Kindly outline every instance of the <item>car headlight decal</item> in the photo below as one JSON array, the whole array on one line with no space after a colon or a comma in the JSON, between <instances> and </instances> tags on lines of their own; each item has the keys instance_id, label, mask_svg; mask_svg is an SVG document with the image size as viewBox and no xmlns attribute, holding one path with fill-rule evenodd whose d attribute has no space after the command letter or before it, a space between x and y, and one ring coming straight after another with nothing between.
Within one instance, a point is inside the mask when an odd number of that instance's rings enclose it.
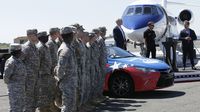
<instances>
[{"instance_id":1,"label":"car headlight decal","mask_svg":"<svg viewBox=\"0 0 200 112\"><path fill-rule=\"evenodd\" d=\"M140 70L144 72L156 72L156 70L148 68L140 67L134 67L138 70Z\"/></svg>"}]
</instances>

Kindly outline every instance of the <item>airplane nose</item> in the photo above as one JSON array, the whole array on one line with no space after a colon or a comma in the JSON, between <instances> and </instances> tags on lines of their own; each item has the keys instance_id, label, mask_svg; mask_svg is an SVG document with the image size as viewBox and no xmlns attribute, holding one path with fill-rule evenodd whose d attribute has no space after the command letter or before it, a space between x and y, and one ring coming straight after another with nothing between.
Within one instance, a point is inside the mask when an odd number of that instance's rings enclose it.
<instances>
[{"instance_id":1,"label":"airplane nose","mask_svg":"<svg viewBox=\"0 0 200 112\"><path fill-rule=\"evenodd\" d=\"M122 18L123 22L123 26L129 29L135 30L140 29L146 27L147 27L147 23L150 21L153 21L155 23L159 21L162 17L150 15L135 15L133 16L125 16Z\"/></svg>"}]
</instances>

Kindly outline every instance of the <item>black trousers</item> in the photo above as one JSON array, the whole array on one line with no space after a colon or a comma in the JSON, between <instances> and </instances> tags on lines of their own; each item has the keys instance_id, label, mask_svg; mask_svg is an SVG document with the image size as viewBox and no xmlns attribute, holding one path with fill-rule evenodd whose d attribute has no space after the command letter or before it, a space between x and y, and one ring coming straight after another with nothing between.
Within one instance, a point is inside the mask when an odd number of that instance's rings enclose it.
<instances>
[{"instance_id":1,"label":"black trousers","mask_svg":"<svg viewBox=\"0 0 200 112\"><path fill-rule=\"evenodd\" d=\"M186 62L187 56L189 56L192 67L194 67L194 59L193 52L193 48L185 47L183 49L182 47L183 53L183 66L186 67Z\"/></svg>"},{"instance_id":2,"label":"black trousers","mask_svg":"<svg viewBox=\"0 0 200 112\"><path fill-rule=\"evenodd\" d=\"M149 58L151 52L151 57L155 59L156 57L156 49L152 48L154 49L148 49L147 47L146 57Z\"/></svg>"}]
</instances>

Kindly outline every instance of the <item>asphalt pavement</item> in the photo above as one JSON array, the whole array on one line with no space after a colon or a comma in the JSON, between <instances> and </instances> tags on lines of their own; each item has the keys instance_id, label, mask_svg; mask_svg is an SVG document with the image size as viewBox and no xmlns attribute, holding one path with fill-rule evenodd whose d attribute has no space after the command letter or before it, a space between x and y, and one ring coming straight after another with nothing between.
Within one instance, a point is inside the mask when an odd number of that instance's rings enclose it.
<instances>
[{"instance_id":1,"label":"asphalt pavement","mask_svg":"<svg viewBox=\"0 0 200 112\"><path fill-rule=\"evenodd\" d=\"M89 112L200 112L200 105L199 107L200 101L200 82L188 82L186 83L177 83L173 86L168 88L157 90L154 91L137 93L130 98L110 98L96 106L96 108Z\"/></svg>"}]
</instances>

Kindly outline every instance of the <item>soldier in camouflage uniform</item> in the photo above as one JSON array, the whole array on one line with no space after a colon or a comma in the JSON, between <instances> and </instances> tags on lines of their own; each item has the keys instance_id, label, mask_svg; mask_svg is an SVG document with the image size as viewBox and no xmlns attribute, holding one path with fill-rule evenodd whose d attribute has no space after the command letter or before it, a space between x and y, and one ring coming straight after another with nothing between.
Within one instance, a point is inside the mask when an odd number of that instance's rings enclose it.
<instances>
[{"instance_id":1,"label":"soldier in camouflage uniform","mask_svg":"<svg viewBox=\"0 0 200 112\"><path fill-rule=\"evenodd\" d=\"M50 34L48 42L46 43L47 47L51 50L50 51L52 62L51 73L54 77L55 75L54 70L57 64L58 58L57 56L58 46L56 42L56 38L57 39L61 37L60 33L60 29L58 28L52 28L49 30L49 34ZM56 85L58 84L54 83L56 84L51 84L54 85L56 86L55 98L55 101L58 107L59 106L62 104L61 99L62 101L61 96L61 90L60 92L58 85L57 87Z\"/></svg>"},{"instance_id":2,"label":"soldier in camouflage uniform","mask_svg":"<svg viewBox=\"0 0 200 112\"><path fill-rule=\"evenodd\" d=\"M100 35L99 39L97 40L99 45L100 54L101 54L99 58L100 72L100 81L99 85L100 83L99 88L100 86L99 91L99 95L102 96L103 91L103 87L106 74L106 70L107 56L107 52L105 43L105 39L106 31L107 31L106 27L99 27Z\"/></svg>"},{"instance_id":3,"label":"soldier in camouflage uniform","mask_svg":"<svg viewBox=\"0 0 200 112\"><path fill-rule=\"evenodd\" d=\"M94 92L94 89L92 88L94 85L94 81L93 83L94 79L94 75L91 75L95 73L95 69L92 62L92 54L91 56L92 52L92 48L91 46L95 41L96 40L95 33L89 33L88 36L88 40L87 40L88 42L86 44L86 71L87 71L86 75L87 79L86 78L87 82L87 90L86 88L87 92L87 96L86 97L87 101L91 101L92 96Z\"/></svg>"},{"instance_id":4,"label":"soldier in camouflage uniform","mask_svg":"<svg viewBox=\"0 0 200 112\"><path fill-rule=\"evenodd\" d=\"M91 52L90 48L91 47L86 45L89 44L89 34L88 32L84 32L84 37L83 41L85 46L85 57L86 55L85 62L85 79L83 79L84 83L85 83L84 90L85 92L83 98L84 98L83 100L83 104L86 104L88 102L90 95L90 90L91 86L90 88L91 83L90 76L91 78L90 73L90 66L91 68L90 63L90 53L91 55L90 50Z\"/></svg>"},{"instance_id":5,"label":"soldier in camouflage uniform","mask_svg":"<svg viewBox=\"0 0 200 112\"><path fill-rule=\"evenodd\" d=\"M38 81L37 85L38 89L37 96L38 100L37 101L39 107L39 111L42 112L59 112L60 110L60 109L56 107L54 103L55 95L55 79L51 72L52 62L49 48L47 47L45 43L48 41L48 37L47 32L42 32L38 33L38 38L40 42L37 45L39 51L40 61L40 67Z\"/></svg>"},{"instance_id":6,"label":"soldier in camouflage uniform","mask_svg":"<svg viewBox=\"0 0 200 112\"><path fill-rule=\"evenodd\" d=\"M95 37L94 37L90 40L91 50L91 81L92 85L91 90L92 88L91 95L93 100L96 99L97 95L97 90L98 90L97 88L99 80L98 77L99 79L99 55L100 57L99 51L99 47L97 41L97 36L95 33Z\"/></svg>"},{"instance_id":7,"label":"soldier in camouflage uniform","mask_svg":"<svg viewBox=\"0 0 200 112\"><path fill-rule=\"evenodd\" d=\"M25 43L22 48L23 56L23 61L25 64L27 72L26 83L26 88L25 105L25 112L35 112L36 108L36 97L35 99L36 93L36 84L38 77L39 67L40 65L39 52L35 45L38 41L37 34L37 30L35 29L30 29L32 30L27 30L27 32L28 42Z\"/></svg>"},{"instance_id":8,"label":"soldier in camouflage uniform","mask_svg":"<svg viewBox=\"0 0 200 112\"><path fill-rule=\"evenodd\" d=\"M8 89L9 101L10 107L10 111L8 112L24 112L24 104L25 88L25 84L26 74L27 76L26 68L24 64L20 58L22 52L21 51L21 45L17 44L11 44L10 47L11 55L12 55L6 62L4 74L4 81L7 85Z\"/></svg>"},{"instance_id":9,"label":"soldier in camouflage uniform","mask_svg":"<svg viewBox=\"0 0 200 112\"><path fill-rule=\"evenodd\" d=\"M84 29L81 25L77 24L73 24L75 25L71 25L76 28L75 29L76 34L75 36L75 40L73 44L73 48L75 49L75 53L78 67L77 72L78 70L78 80L77 97L77 105L78 107L76 108L80 108L84 101L84 96L86 92L85 88L86 84L85 81L86 83L85 76L86 78L85 73L86 75L85 71L85 67L86 55L86 48L84 42L83 44L84 36Z\"/></svg>"},{"instance_id":10,"label":"soldier in camouflage uniform","mask_svg":"<svg viewBox=\"0 0 200 112\"><path fill-rule=\"evenodd\" d=\"M74 40L74 38L72 28L68 27L64 27L61 31L62 39L63 37L63 42L60 47L58 51L58 63L56 69L56 73L59 80L59 87L62 92L62 112L76 112L76 96L77 80L78 76L77 75L77 66L75 53L73 48L72 47L72 43Z\"/></svg>"},{"instance_id":11,"label":"soldier in camouflage uniform","mask_svg":"<svg viewBox=\"0 0 200 112\"><path fill-rule=\"evenodd\" d=\"M49 30L49 34L50 34L48 42L45 44L49 47L52 61L52 66L51 71L53 74L54 69L57 64L57 58L58 60L57 56L58 46L56 43L56 39L60 36L60 29L58 28L52 28Z\"/></svg>"}]
</instances>

